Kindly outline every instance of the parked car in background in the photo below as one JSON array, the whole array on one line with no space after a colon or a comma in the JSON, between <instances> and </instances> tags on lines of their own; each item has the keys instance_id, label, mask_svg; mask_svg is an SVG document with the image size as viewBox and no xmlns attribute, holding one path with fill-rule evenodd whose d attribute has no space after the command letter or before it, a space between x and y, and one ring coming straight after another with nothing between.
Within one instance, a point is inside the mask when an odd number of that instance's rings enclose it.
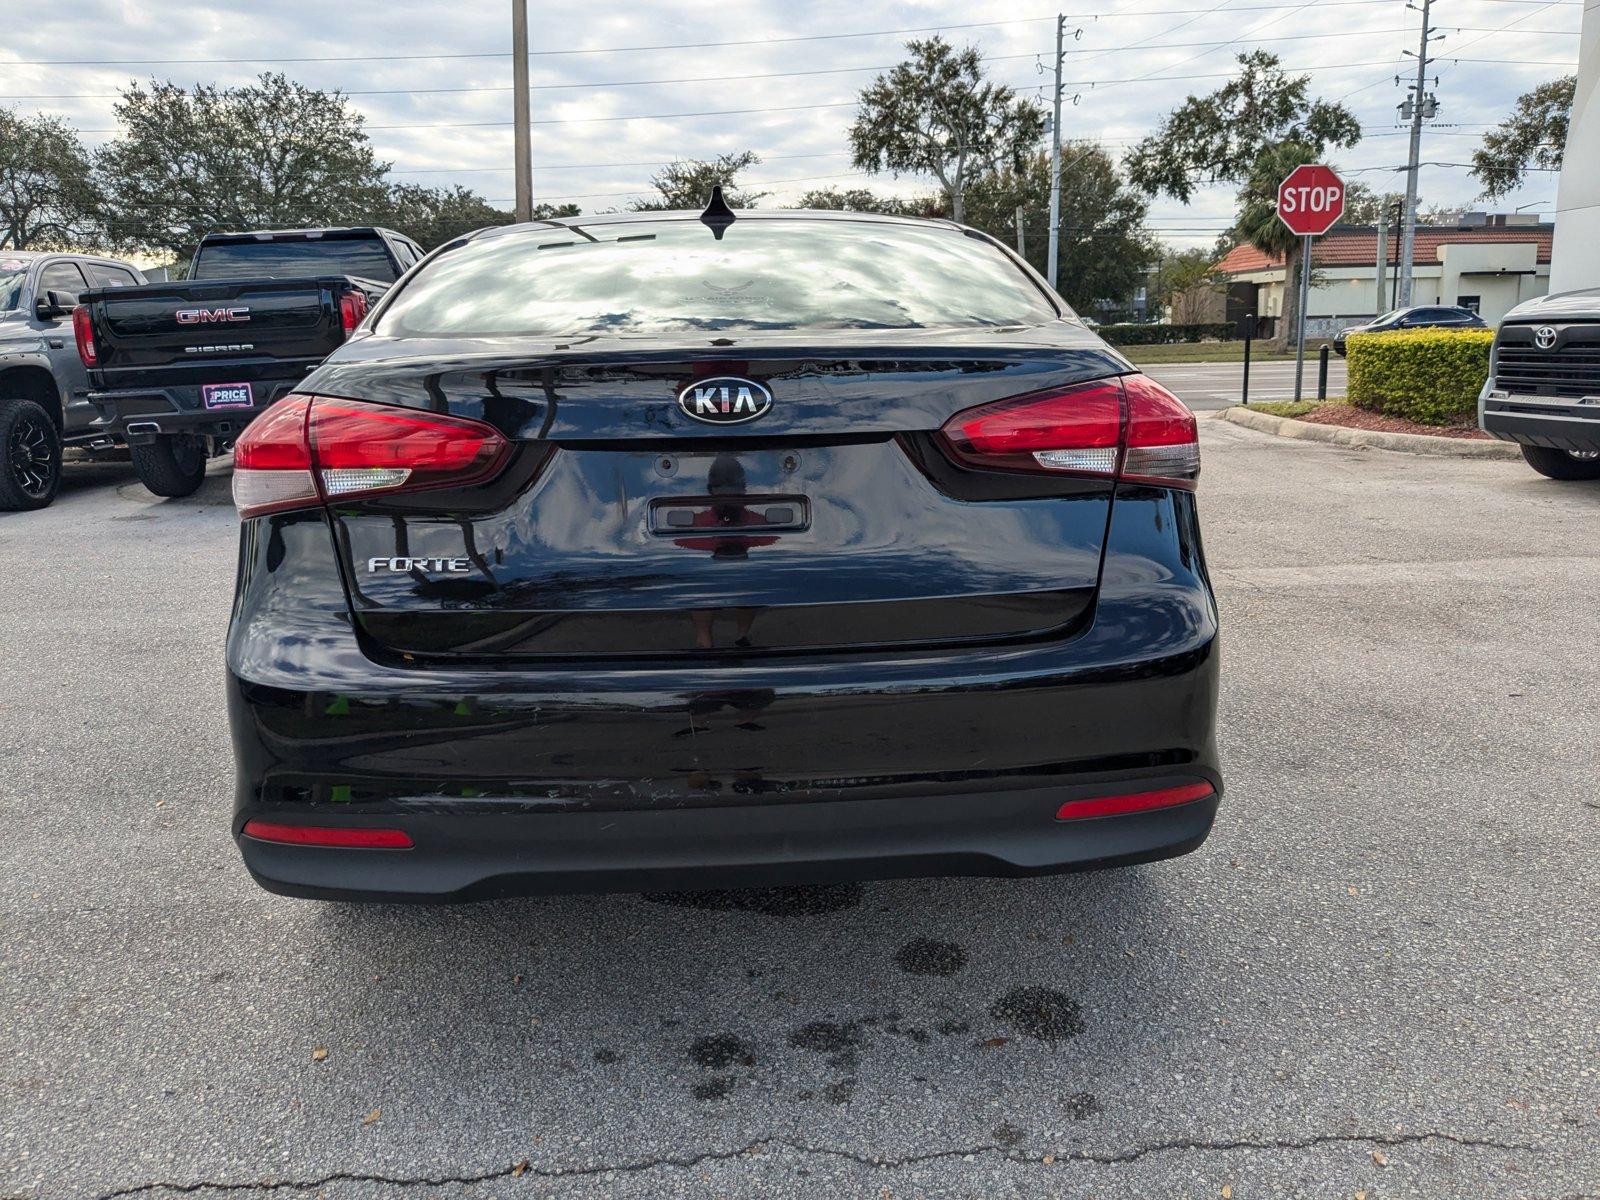
<instances>
[{"instance_id":1,"label":"parked car in background","mask_svg":"<svg viewBox=\"0 0 1600 1200\"><path fill-rule=\"evenodd\" d=\"M296 896L456 900L524 891L749 886L926 874L1023 875L1148 861L1192 851L1210 831L1223 789L1216 748L1217 612L1204 561L1196 501L1200 456L1193 413L1084 326L1025 262L996 240L948 222L809 211L732 211L714 201L707 213L626 214L488 229L445 245L389 293L357 334L244 434L233 457L241 558L226 654L236 773L234 836L255 879Z\"/></svg>"},{"instance_id":2,"label":"parked car in background","mask_svg":"<svg viewBox=\"0 0 1600 1200\"><path fill-rule=\"evenodd\" d=\"M88 397L89 379L73 344L71 317L82 293L94 288L112 290L144 284L144 276L132 265L106 257L74 254L0 251L0 457L0 510L34 509L50 504L59 486L63 447L112 450L116 443Z\"/></svg>"},{"instance_id":3,"label":"parked car in background","mask_svg":"<svg viewBox=\"0 0 1600 1200\"><path fill-rule=\"evenodd\" d=\"M92 399L107 429L130 445L136 471L147 488L159 496L186 496L200 486L208 459L225 452L249 424L343 341L393 282L423 256L416 242L390 229L359 227L210 234L200 241L188 279L130 289L90 291L74 319L78 348L89 375Z\"/></svg>"},{"instance_id":4,"label":"parked car in background","mask_svg":"<svg viewBox=\"0 0 1600 1200\"><path fill-rule=\"evenodd\" d=\"M1468 309L1454 306L1415 306L1394 309L1367 323L1342 329L1335 335L1332 345L1341 356L1346 355L1346 339L1350 334L1391 332L1395 330L1429 328L1460 329L1474 328L1487 329L1488 325L1478 314Z\"/></svg>"},{"instance_id":5,"label":"parked car in background","mask_svg":"<svg viewBox=\"0 0 1600 1200\"><path fill-rule=\"evenodd\" d=\"M1514 308L1502 319L1492 351L1489 377L1479 402L1479 425L1489 434L1518 443L1527 462L1540 473L1557 480L1600 480L1600 289L1589 289L1536 298Z\"/></svg>"}]
</instances>

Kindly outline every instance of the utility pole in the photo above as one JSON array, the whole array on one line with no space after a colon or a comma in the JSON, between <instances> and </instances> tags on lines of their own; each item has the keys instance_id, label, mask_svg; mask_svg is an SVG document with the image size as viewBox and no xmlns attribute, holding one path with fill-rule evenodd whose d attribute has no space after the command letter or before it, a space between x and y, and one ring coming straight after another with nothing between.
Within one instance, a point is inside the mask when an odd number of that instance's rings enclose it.
<instances>
[{"instance_id":1,"label":"utility pole","mask_svg":"<svg viewBox=\"0 0 1600 1200\"><path fill-rule=\"evenodd\" d=\"M523 0L512 0L514 109L515 201L515 219L520 223L532 218L532 186L530 118L529 105L527 2Z\"/></svg>"},{"instance_id":2,"label":"utility pole","mask_svg":"<svg viewBox=\"0 0 1600 1200\"><path fill-rule=\"evenodd\" d=\"M1065 14L1058 14L1056 24L1053 100L1053 115L1051 127L1051 181L1047 262L1047 278L1052 289L1057 287L1059 252L1059 233L1061 190L1061 121L1063 80Z\"/></svg>"},{"instance_id":3,"label":"utility pole","mask_svg":"<svg viewBox=\"0 0 1600 1200\"><path fill-rule=\"evenodd\" d=\"M1026 258L1026 246L1024 216L1024 205L1016 205L1014 214L1017 250L1021 257Z\"/></svg>"},{"instance_id":4,"label":"utility pole","mask_svg":"<svg viewBox=\"0 0 1600 1200\"><path fill-rule=\"evenodd\" d=\"M1426 93L1426 73L1429 60L1429 44L1433 33L1430 23L1431 0L1421 0L1421 30L1417 60L1416 82L1409 98L1402 106L1402 116L1409 116L1411 121L1405 204L1403 217L1400 259L1397 269L1399 306L1411 306L1413 286L1413 253L1417 212L1419 170L1422 124L1425 116L1431 117L1437 110L1436 98Z\"/></svg>"}]
</instances>

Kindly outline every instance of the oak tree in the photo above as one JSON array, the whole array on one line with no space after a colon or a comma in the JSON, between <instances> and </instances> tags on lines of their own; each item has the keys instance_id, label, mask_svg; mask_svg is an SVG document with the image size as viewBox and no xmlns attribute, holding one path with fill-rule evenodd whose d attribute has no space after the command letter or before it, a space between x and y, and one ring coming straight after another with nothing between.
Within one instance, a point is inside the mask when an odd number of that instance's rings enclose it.
<instances>
[{"instance_id":1,"label":"oak tree","mask_svg":"<svg viewBox=\"0 0 1600 1200\"><path fill-rule=\"evenodd\" d=\"M791 207L802 209L846 211L924 217L948 216L948 212L943 195L934 194L905 198L877 193L867 188L850 188L827 187L808 190Z\"/></svg>"},{"instance_id":2,"label":"oak tree","mask_svg":"<svg viewBox=\"0 0 1600 1200\"><path fill-rule=\"evenodd\" d=\"M932 175L944 192L953 220L966 220L965 190L974 178L1009 167L1017 171L1045 133L1046 113L1039 103L985 77L981 57L976 49L957 50L938 36L907 43L908 58L861 91L850 137L854 167L872 173Z\"/></svg>"},{"instance_id":3,"label":"oak tree","mask_svg":"<svg viewBox=\"0 0 1600 1200\"><path fill-rule=\"evenodd\" d=\"M107 199L104 227L112 243L184 256L202 235L212 230L300 227L345 223L376 208L383 196L387 164L377 160L363 128L364 120L342 93L308 88L279 74L265 73L250 85L224 88L199 84L188 90L170 82L135 83L123 91L114 111L121 131L93 157L97 182Z\"/></svg>"},{"instance_id":4,"label":"oak tree","mask_svg":"<svg viewBox=\"0 0 1600 1200\"><path fill-rule=\"evenodd\" d=\"M1150 195L1164 193L1187 204L1198 187L1217 182L1240 184L1252 175L1263 152L1288 142L1308 147L1314 162L1329 148L1347 148L1359 142L1362 128L1353 113L1341 104L1309 98L1310 75L1289 76L1276 55L1262 50L1237 55L1241 74L1207 96L1188 98L1165 118L1155 132L1138 143L1128 155L1127 166L1132 182Z\"/></svg>"},{"instance_id":5,"label":"oak tree","mask_svg":"<svg viewBox=\"0 0 1600 1200\"><path fill-rule=\"evenodd\" d=\"M1159 246L1144 228L1149 206L1147 198L1129 185L1110 154L1100 145L1088 142L1064 143L1061 154L1061 224L1058 253L1058 290L1073 308L1090 312L1120 306L1144 280L1147 265L1159 257ZM1046 270L1051 162L1049 153L1040 150L1024 158L1019 168L1006 167L973 180L967 191L967 222L1008 243L1014 240L1016 207L1024 208L1025 256L1042 274Z\"/></svg>"},{"instance_id":6,"label":"oak tree","mask_svg":"<svg viewBox=\"0 0 1600 1200\"><path fill-rule=\"evenodd\" d=\"M1530 169L1559 170L1562 165L1577 77L1569 75L1542 85L1519 97L1512 115L1484 135L1482 146L1473 153L1472 175L1483 185L1485 198L1496 199L1514 190Z\"/></svg>"},{"instance_id":7,"label":"oak tree","mask_svg":"<svg viewBox=\"0 0 1600 1200\"><path fill-rule=\"evenodd\" d=\"M700 210L705 207L715 186L722 186L725 203L734 208L756 207L756 202L769 193L751 192L738 186L737 177L742 172L761 163L761 159L754 151L721 154L714 160L679 160L668 164L651 179L651 185L658 193L658 197L633 201L628 207L633 211L655 211Z\"/></svg>"},{"instance_id":8,"label":"oak tree","mask_svg":"<svg viewBox=\"0 0 1600 1200\"><path fill-rule=\"evenodd\" d=\"M40 114L30 117L0 107L0 249L60 249L83 244L91 232L98 196L92 181L89 159L73 130L61 119Z\"/></svg>"}]
</instances>

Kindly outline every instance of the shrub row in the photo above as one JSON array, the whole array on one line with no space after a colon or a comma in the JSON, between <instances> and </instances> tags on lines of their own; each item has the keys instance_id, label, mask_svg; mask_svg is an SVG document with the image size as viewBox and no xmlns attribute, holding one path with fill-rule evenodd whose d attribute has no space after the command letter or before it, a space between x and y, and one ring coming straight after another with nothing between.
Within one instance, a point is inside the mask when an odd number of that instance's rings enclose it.
<instances>
[{"instance_id":1,"label":"shrub row","mask_svg":"<svg viewBox=\"0 0 1600 1200\"><path fill-rule=\"evenodd\" d=\"M1440 425L1456 423L1474 417L1478 396L1488 376L1490 349L1495 335L1489 330L1441 330L1435 329L1352 335L1347 342L1348 376L1347 396L1350 403L1362 408L1427 424Z\"/></svg>"},{"instance_id":2,"label":"shrub row","mask_svg":"<svg viewBox=\"0 0 1600 1200\"><path fill-rule=\"evenodd\" d=\"M1096 332L1108 342L1117 345L1141 345L1195 343L1208 340L1234 340L1238 328L1232 322L1217 323L1169 324L1154 324L1132 323L1101 326Z\"/></svg>"}]
</instances>

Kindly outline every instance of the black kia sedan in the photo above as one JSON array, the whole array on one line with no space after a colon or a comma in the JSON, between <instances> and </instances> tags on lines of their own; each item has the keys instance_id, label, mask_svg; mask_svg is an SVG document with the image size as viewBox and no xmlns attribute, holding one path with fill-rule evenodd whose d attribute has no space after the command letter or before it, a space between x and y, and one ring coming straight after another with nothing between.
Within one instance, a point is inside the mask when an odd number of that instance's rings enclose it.
<instances>
[{"instance_id":1,"label":"black kia sedan","mask_svg":"<svg viewBox=\"0 0 1600 1200\"><path fill-rule=\"evenodd\" d=\"M441 246L386 294L351 340L251 426L236 448L233 485L243 529L226 663L238 783L233 831L252 875L272 892L319 898L457 900L527 892L760 886L911 875L1020 875L1142 862L1192 851L1209 834L1222 790L1215 740L1219 626L1197 524L1198 445L1192 413L1083 326L1023 260L990 237L948 222L794 211L732 213L716 204L705 213L625 214L491 228Z\"/></svg>"}]
</instances>

